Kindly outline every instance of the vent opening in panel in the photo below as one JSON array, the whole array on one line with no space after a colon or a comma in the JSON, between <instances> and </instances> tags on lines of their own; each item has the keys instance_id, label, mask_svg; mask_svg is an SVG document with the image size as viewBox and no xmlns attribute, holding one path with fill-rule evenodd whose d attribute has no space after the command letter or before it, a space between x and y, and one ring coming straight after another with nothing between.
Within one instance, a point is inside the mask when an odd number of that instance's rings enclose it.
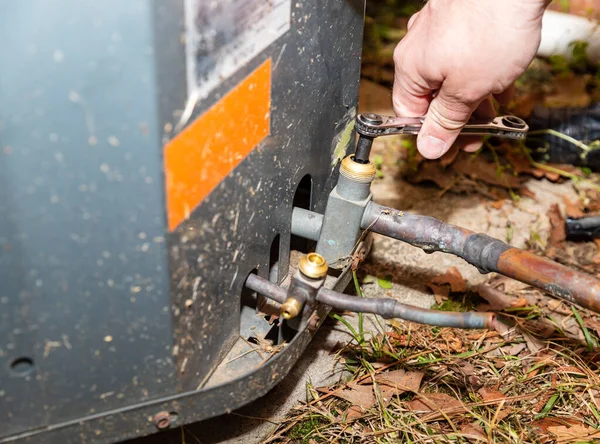
<instances>
[{"instance_id":1,"label":"vent opening in panel","mask_svg":"<svg viewBox=\"0 0 600 444\"><path fill-rule=\"evenodd\" d=\"M277 345L279 336L279 306L274 303L264 303L266 297L244 287L240 299L240 334L241 338L250 344L260 345L262 347ZM249 274L258 274L257 269L255 269ZM279 244L279 239L274 239L273 243Z\"/></svg>"},{"instance_id":2,"label":"vent opening in panel","mask_svg":"<svg viewBox=\"0 0 600 444\"><path fill-rule=\"evenodd\" d=\"M270 250L269 267L269 280L275 283L279 283L281 279L279 275L279 268L280 246L280 241L281 237L278 233L274 238L271 244Z\"/></svg>"},{"instance_id":3,"label":"vent opening in panel","mask_svg":"<svg viewBox=\"0 0 600 444\"><path fill-rule=\"evenodd\" d=\"M293 207L296 207L308 210L312 210L313 182L310 175L305 175L298 184L293 201ZM316 242L296 236L291 234L290 250L295 250L302 253L307 253L315 250Z\"/></svg>"}]
</instances>

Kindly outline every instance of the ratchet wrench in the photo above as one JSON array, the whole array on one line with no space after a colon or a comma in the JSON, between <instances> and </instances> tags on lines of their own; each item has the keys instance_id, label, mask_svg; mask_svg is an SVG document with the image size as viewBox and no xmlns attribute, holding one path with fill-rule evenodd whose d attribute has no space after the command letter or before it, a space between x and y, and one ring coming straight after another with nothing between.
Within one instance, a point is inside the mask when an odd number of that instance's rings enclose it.
<instances>
[{"instance_id":1,"label":"ratchet wrench","mask_svg":"<svg viewBox=\"0 0 600 444\"><path fill-rule=\"evenodd\" d=\"M409 135L417 135L422 127L425 117L395 117L379 115L374 113L366 113L357 115L355 127L360 136L355 153L355 161L362 163L367 163L373 139L380 136L404 134ZM490 120L470 120L461 130L461 134L482 136L489 135L497 137L520 140L525 139L529 128L525 121L515 116L498 116Z\"/></svg>"},{"instance_id":2,"label":"ratchet wrench","mask_svg":"<svg viewBox=\"0 0 600 444\"><path fill-rule=\"evenodd\" d=\"M356 129L359 134L369 137L374 137L397 134L402 134L417 135L422 126L425 117L409 117L411 118L384 116L372 113L358 114L356 122ZM489 120L472 120L465 125L461 130L461 134L478 135L491 135L499 137L515 139L525 139L528 130L528 126L525 121L515 116L499 116Z\"/></svg>"}]
</instances>

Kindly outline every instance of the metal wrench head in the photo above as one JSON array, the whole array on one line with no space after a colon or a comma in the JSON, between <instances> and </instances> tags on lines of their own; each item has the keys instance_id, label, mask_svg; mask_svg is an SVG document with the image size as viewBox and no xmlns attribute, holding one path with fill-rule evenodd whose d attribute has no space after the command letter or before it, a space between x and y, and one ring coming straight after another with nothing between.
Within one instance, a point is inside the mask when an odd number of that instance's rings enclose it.
<instances>
[{"instance_id":1,"label":"metal wrench head","mask_svg":"<svg viewBox=\"0 0 600 444\"><path fill-rule=\"evenodd\" d=\"M424 122L425 116L415 117L396 117L380 115L372 113L366 113L357 115L356 124L356 129L359 134L371 138L381 136L397 134L403 134L416 135L420 130ZM491 135L497 137L513 139L524 139L529 129L525 121L515 116L498 116L490 120L479 120L471 119L462 129L460 134L477 135Z\"/></svg>"}]
</instances>

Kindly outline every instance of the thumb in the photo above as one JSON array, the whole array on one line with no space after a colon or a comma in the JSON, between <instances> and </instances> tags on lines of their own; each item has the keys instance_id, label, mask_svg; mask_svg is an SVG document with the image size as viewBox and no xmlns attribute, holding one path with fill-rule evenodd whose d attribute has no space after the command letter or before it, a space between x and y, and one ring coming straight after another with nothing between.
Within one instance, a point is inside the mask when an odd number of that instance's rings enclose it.
<instances>
[{"instance_id":1,"label":"thumb","mask_svg":"<svg viewBox=\"0 0 600 444\"><path fill-rule=\"evenodd\" d=\"M449 94L443 84L437 95L430 103L425 120L417 138L417 146L420 153L426 158L431 159L435 159L440 157L447 152L455 141L464 125L468 122L472 113L477 107L480 102L467 102Z\"/></svg>"}]
</instances>

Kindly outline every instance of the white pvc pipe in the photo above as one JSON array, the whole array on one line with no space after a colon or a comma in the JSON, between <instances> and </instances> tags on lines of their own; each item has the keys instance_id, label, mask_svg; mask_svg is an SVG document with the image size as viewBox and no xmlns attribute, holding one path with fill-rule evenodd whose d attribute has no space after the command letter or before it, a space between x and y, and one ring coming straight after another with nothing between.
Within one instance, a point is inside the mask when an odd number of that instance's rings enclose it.
<instances>
[{"instance_id":1,"label":"white pvc pipe","mask_svg":"<svg viewBox=\"0 0 600 444\"><path fill-rule=\"evenodd\" d=\"M561 55L569 59L572 54L572 47L568 46L575 41L588 41L587 54L591 62L596 62L600 61L600 27L597 22L589 20L585 18L573 15L552 11L545 11L543 18L543 23L541 44L538 51L538 55L546 57L553 55Z\"/></svg>"}]
</instances>

